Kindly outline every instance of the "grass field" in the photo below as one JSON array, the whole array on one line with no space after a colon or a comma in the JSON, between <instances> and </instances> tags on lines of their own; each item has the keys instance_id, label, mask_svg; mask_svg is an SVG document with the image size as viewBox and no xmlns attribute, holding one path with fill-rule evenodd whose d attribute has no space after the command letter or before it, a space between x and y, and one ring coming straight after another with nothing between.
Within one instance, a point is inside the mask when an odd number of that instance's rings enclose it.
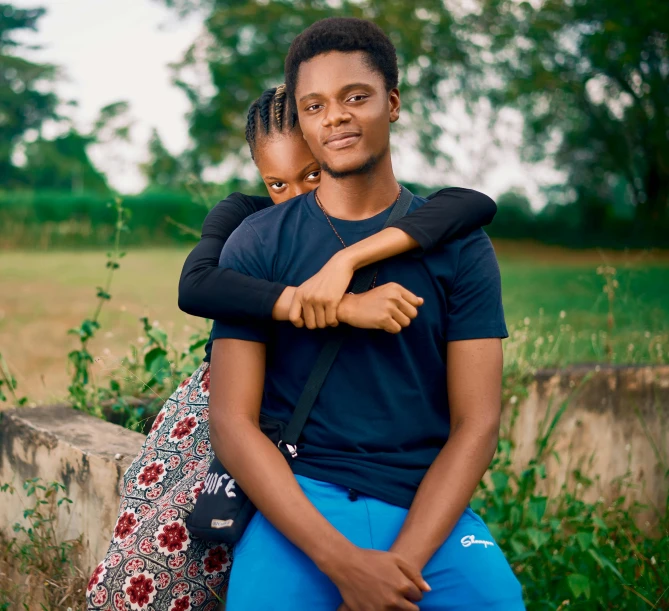
<instances>
[{"instance_id":1,"label":"grass field","mask_svg":"<svg viewBox=\"0 0 669 611\"><path fill-rule=\"evenodd\" d=\"M669 253L602 253L595 251L573 251L537 245L499 242L496 246L502 270L505 310L512 337L506 342L507 359L524 358L541 365L612 360L616 362L665 362L669 348ZM102 251L84 252L0 252L0 349L18 381L21 393L38 402L53 401L64 396L68 379L66 355L75 345L75 339L66 332L90 314L95 304L95 287L103 283L106 257ZM195 328L204 328L204 322L181 313L177 307L177 280L187 250L173 249L131 250L114 278L111 301L106 304L101 319L102 327L91 349L100 359L97 374L103 376L141 335L138 318L145 315L161 324L177 344L186 342ZM603 291L605 279L596 269L606 262L614 267L618 285L612 303L614 325L608 329L609 299Z\"/></svg>"}]
</instances>

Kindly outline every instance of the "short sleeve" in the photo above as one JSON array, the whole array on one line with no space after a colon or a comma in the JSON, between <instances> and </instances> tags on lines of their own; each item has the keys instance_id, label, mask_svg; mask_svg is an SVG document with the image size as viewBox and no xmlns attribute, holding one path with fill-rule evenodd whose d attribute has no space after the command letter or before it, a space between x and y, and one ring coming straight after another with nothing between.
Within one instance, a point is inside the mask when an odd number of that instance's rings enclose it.
<instances>
[{"instance_id":1,"label":"short sleeve","mask_svg":"<svg viewBox=\"0 0 669 611\"><path fill-rule=\"evenodd\" d=\"M447 319L446 341L489 338L503 338L508 337L504 316L502 301L500 270L493 247L487 235L479 229L463 239L459 249L456 273L447 297L448 312Z\"/></svg>"},{"instance_id":2,"label":"short sleeve","mask_svg":"<svg viewBox=\"0 0 669 611\"><path fill-rule=\"evenodd\" d=\"M235 230L226 243L221 253L219 267L233 270L251 277L268 280L259 240L257 234L251 225L245 221ZM213 326L211 340L224 338L245 340L266 343L270 327L268 321L237 321L233 322L216 320Z\"/></svg>"}]
</instances>

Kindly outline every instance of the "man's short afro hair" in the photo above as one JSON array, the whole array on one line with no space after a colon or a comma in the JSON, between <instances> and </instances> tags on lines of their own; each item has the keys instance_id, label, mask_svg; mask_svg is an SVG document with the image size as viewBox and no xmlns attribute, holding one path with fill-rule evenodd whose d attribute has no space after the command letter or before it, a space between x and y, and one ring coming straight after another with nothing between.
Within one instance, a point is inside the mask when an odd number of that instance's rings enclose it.
<instances>
[{"instance_id":1,"label":"man's short afro hair","mask_svg":"<svg viewBox=\"0 0 669 611\"><path fill-rule=\"evenodd\" d=\"M396 49L384 31L373 22L356 18L332 17L315 22L293 40L285 61L285 79L288 95L294 101L298 72L301 64L319 55L333 51L344 52L363 51L367 56L370 66L383 76L387 91L398 87L398 70Z\"/></svg>"}]
</instances>

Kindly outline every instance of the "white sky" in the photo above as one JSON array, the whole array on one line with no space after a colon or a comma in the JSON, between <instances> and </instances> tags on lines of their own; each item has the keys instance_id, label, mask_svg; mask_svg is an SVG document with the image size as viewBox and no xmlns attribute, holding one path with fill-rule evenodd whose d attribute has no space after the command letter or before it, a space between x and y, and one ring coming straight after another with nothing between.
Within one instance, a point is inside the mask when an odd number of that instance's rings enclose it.
<instances>
[{"instance_id":1,"label":"white sky","mask_svg":"<svg viewBox=\"0 0 669 611\"><path fill-rule=\"evenodd\" d=\"M43 45L44 49L34 54L34 58L62 66L66 79L57 88L62 98L75 100L80 104L74 113L78 129L88 130L101 107L119 100L129 100L135 123L132 133L132 145L92 149L91 158L108 176L112 185L123 192L137 192L145 186L136 164L146 159L146 144L153 127L157 128L168 149L177 154L188 145L187 123L185 119L189 104L185 96L171 81L170 63L177 62L202 30L201 18L179 19L156 0L16 0L14 4L21 7L45 6L48 12L41 20L38 34L25 37L26 42ZM535 209L545 204L538 190L537 175L544 181L555 178L549 167L539 168L521 164L518 155L520 140L517 121L503 130L504 147L493 150L483 137L486 129L457 111L448 124L457 125L462 133L458 142L455 138L447 139L449 152L457 164L445 175L424 167L416 155L404 154L400 163L395 164L400 179L438 185L445 184L478 188L494 197L511 187L520 186L525 188Z\"/></svg>"}]
</instances>

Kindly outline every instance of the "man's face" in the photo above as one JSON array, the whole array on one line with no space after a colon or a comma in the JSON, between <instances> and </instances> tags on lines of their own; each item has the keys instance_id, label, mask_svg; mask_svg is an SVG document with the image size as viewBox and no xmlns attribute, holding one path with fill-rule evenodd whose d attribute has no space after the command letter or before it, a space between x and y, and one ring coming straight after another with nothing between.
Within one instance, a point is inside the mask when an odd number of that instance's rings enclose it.
<instances>
[{"instance_id":1,"label":"man's face","mask_svg":"<svg viewBox=\"0 0 669 611\"><path fill-rule=\"evenodd\" d=\"M295 94L300 125L309 147L324 171L337 178L364 173L372 169L380 159L389 154L389 125L399 118L400 99L398 89L387 92L382 74L368 64L364 52L331 52L314 57L300 66Z\"/></svg>"}]
</instances>

